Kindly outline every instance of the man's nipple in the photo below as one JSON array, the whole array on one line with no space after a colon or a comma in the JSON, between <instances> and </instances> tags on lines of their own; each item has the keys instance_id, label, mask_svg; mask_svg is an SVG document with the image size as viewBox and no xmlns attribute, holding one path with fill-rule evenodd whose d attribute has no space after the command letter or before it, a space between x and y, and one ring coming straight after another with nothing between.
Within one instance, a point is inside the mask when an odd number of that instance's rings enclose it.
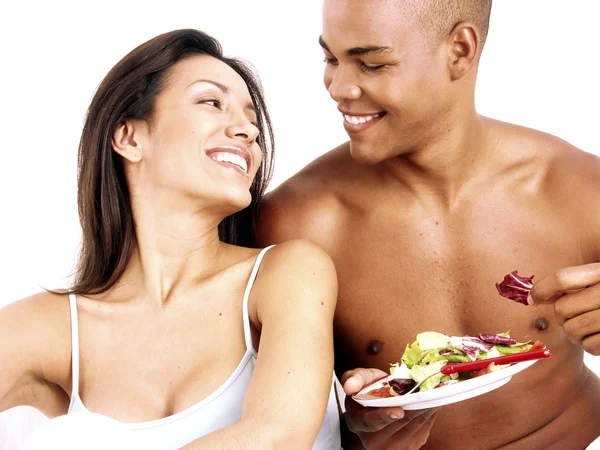
<instances>
[{"instance_id":1,"label":"man's nipple","mask_svg":"<svg viewBox=\"0 0 600 450\"><path fill-rule=\"evenodd\" d=\"M373 340L368 343L367 349L367 353L370 355L378 355L383 349L383 344L384 343L379 340Z\"/></svg>"},{"instance_id":2,"label":"man's nipple","mask_svg":"<svg viewBox=\"0 0 600 450\"><path fill-rule=\"evenodd\" d=\"M535 319L533 326L540 331L544 331L548 329L550 325L547 319L542 317Z\"/></svg>"}]
</instances>

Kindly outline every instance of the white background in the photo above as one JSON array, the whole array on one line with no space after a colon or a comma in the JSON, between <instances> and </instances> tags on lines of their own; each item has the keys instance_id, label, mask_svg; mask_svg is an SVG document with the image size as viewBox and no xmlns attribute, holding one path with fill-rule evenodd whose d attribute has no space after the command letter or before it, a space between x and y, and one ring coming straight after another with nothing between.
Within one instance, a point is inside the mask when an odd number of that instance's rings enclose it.
<instances>
[{"instance_id":1,"label":"white background","mask_svg":"<svg viewBox=\"0 0 600 450\"><path fill-rule=\"evenodd\" d=\"M248 0L140 1L52 2L24 0L4 3L0 7L0 214L2 229L0 236L0 306L40 290L40 285L53 288L66 284L66 276L72 271L80 236L76 205L76 153L83 117L94 90L108 70L131 49L158 34L178 28L199 28L219 38L227 54L252 61L262 78L275 127L277 155L273 188L319 155L347 140L340 116L322 84L322 53L317 41L321 28L321 0ZM600 93L600 77L598 25L600 2L589 0L495 0L490 31L480 68L477 96L478 110L485 115L550 132L589 152L600 155L598 136Z\"/></svg>"}]
</instances>

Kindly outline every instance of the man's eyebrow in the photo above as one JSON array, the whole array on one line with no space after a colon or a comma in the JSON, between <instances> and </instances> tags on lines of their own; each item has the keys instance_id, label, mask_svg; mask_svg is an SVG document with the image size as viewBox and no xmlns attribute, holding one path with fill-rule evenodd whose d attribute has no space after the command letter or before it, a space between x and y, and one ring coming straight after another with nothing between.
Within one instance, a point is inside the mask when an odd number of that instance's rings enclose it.
<instances>
[{"instance_id":1,"label":"man's eyebrow","mask_svg":"<svg viewBox=\"0 0 600 450\"><path fill-rule=\"evenodd\" d=\"M385 46L369 46L365 47L353 47L346 51L347 56L355 56L369 54L376 54L387 53L392 52L392 48ZM319 43L322 48L327 51L331 53L328 46L324 41L320 35L319 37Z\"/></svg>"},{"instance_id":2,"label":"man's eyebrow","mask_svg":"<svg viewBox=\"0 0 600 450\"><path fill-rule=\"evenodd\" d=\"M366 47L355 47L346 51L347 55L352 56L362 55L369 54L379 54L392 52L392 48L385 46L368 46Z\"/></svg>"},{"instance_id":3,"label":"man's eyebrow","mask_svg":"<svg viewBox=\"0 0 600 450\"><path fill-rule=\"evenodd\" d=\"M194 85L192 84L201 83L206 83L211 84L216 87L220 90L225 94L229 94L230 90L228 87L220 83L213 80L205 79L198 79L191 83L188 87ZM252 102L249 102L244 108L244 109L248 109L255 113L256 115L257 111L256 108Z\"/></svg>"}]
</instances>

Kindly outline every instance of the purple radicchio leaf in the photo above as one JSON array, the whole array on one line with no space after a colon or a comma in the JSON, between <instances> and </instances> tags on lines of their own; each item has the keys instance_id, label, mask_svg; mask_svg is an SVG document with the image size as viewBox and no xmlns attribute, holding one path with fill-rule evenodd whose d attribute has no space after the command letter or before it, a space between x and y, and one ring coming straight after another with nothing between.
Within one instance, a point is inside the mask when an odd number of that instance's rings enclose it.
<instances>
[{"instance_id":1,"label":"purple radicchio leaf","mask_svg":"<svg viewBox=\"0 0 600 450\"><path fill-rule=\"evenodd\" d=\"M476 337L467 336L463 337L458 337L454 336L450 338L449 345L463 352L473 361L475 361L480 351L488 352L492 349L494 344L489 343L482 340Z\"/></svg>"},{"instance_id":2,"label":"purple radicchio leaf","mask_svg":"<svg viewBox=\"0 0 600 450\"><path fill-rule=\"evenodd\" d=\"M493 344L512 345L516 344L516 340L512 338L498 335L486 334L479 334L478 336L482 341Z\"/></svg>"},{"instance_id":3,"label":"purple radicchio leaf","mask_svg":"<svg viewBox=\"0 0 600 450\"><path fill-rule=\"evenodd\" d=\"M530 291L533 286L532 283L533 275L530 277L523 277L519 276L517 270L505 276L503 281L500 284L496 283L496 287L500 295L504 297L527 306L528 305L527 298Z\"/></svg>"},{"instance_id":4,"label":"purple radicchio leaf","mask_svg":"<svg viewBox=\"0 0 600 450\"><path fill-rule=\"evenodd\" d=\"M402 395L409 391L417 384L415 380L409 379L392 379L387 382L393 390L399 395Z\"/></svg>"}]
</instances>

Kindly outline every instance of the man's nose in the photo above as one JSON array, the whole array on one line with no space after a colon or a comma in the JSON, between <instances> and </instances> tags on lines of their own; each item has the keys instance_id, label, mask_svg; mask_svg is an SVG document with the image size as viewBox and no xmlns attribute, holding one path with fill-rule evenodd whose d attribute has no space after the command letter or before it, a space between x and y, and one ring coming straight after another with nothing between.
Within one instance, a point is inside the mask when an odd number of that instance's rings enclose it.
<instances>
[{"instance_id":1,"label":"man's nose","mask_svg":"<svg viewBox=\"0 0 600 450\"><path fill-rule=\"evenodd\" d=\"M334 68L332 72L330 82L327 88L332 99L338 103L345 100L357 100L361 95L361 90L356 81L348 69L340 65Z\"/></svg>"}]
</instances>

